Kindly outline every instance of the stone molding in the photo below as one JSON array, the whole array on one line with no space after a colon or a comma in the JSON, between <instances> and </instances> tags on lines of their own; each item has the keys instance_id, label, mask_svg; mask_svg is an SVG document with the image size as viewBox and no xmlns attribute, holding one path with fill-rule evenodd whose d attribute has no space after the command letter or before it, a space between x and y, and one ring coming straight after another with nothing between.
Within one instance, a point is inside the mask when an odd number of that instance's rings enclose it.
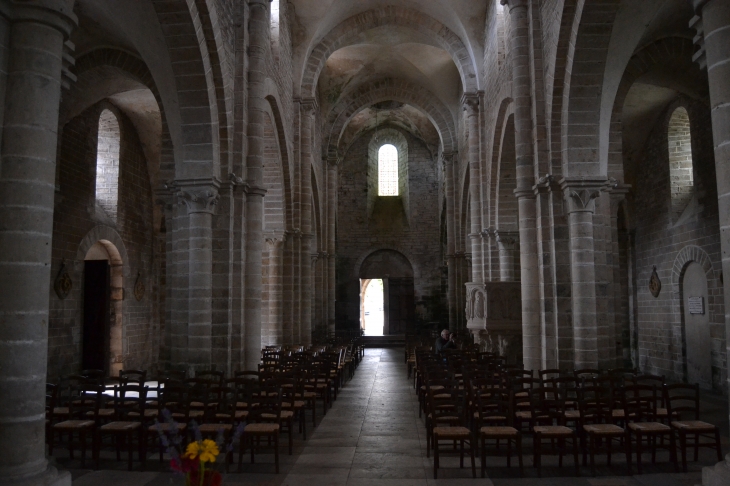
<instances>
[{"instance_id":1,"label":"stone molding","mask_svg":"<svg viewBox=\"0 0 730 486\"><path fill-rule=\"evenodd\" d=\"M308 116L314 116L314 115L319 107L316 98L303 98L301 99L297 99L294 101L299 103L303 113Z\"/></svg>"},{"instance_id":2,"label":"stone molding","mask_svg":"<svg viewBox=\"0 0 730 486\"><path fill-rule=\"evenodd\" d=\"M516 244L519 238L519 233L517 232L503 231L495 230L496 240L500 249L509 250L514 250Z\"/></svg>"},{"instance_id":3,"label":"stone molding","mask_svg":"<svg viewBox=\"0 0 730 486\"><path fill-rule=\"evenodd\" d=\"M689 21L689 27L695 30L696 34L693 39L693 43L699 48L692 56L692 60L698 64L701 70L707 70L707 63L704 34L704 28L701 16L701 9L707 2L707 0L699 1L695 0L695 9L696 15Z\"/></svg>"},{"instance_id":4,"label":"stone molding","mask_svg":"<svg viewBox=\"0 0 730 486\"><path fill-rule=\"evenodd\" d=\"M64 41L67 41L72 31L78 24L78 19L72 10L72 2L61 0L45 0L33 2L20 2L16 0L7 3L2 1L4 8L0 8L0 14L8 17L13 21L31 21L43 24L51 27L61 32L64 36Z\"/></svg>"},{"instance_id":5,"label":"stone molding","mask_svg":"<svg viewBox=\"0 0 730 486\"><path fill-rule=\"evenodd\" d=\"M528 4L528 0L500 0L501 5L503 6L507 6L510 10L510 11L515 8L527 8Z\"/></svg>"},{"instance_id":6,"label":"stone molding","mask_svg":"<svg viewBox=\"0 0 730 486\"><path fill-rule=\"evenodd\" d=\"M258 196L263 197L267 194L267 189L249 184L250 183L244 183L244 191L247 196Z\"/></svg>"},{"instance_id":7,"label":"stone molding","mask_svg":"<svg viewBox=\"0 0 730 486\"><path fill-rule=\"evenodd\" d=\"M476 116L478 112L479 108L479 93L464 93L461 98L460 102L464 111L466 111L468 116Z\"/></svg>"}]
</instances>

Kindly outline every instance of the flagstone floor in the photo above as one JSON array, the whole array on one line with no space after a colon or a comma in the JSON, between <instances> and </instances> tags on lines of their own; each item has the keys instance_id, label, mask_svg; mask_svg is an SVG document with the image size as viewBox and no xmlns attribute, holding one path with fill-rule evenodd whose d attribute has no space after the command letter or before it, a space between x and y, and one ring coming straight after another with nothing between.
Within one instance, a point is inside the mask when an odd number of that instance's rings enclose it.
<instances>
[{"instance_id":1,"label":"flagstone floor","mask_svg":"<svg viewBox=\"0 0 730 486\"><path fill-rule=\"evenodd\" d=\"M518 467L507 468L504 457L489 458L488 479L481 479L477 460L477 479L472 479L468 461L464 469L459 468L458 455L442 458L438 480L433 480L433 460L426 457L426 441L424 423L418 416L418 403L411 381L407 379L402 348L385 349L368 349L352 380L347 383L326 415L318 418L318 425L305 442L299 434L295 439L294 455L287 455L285 446L281 450L281 475L273 474L273 455L257 454L257 464L250 464L245 456L242 471L224 475L224 486L254 485L269 486L313 485L318 486L417 486L435 485L526 486L530 485L569 486L692 486L701 483L701 467L715 464L716 458L712 451L702 451L698 463L690 462L688 474L676 474L666 454L658 454L656 465L646 464L643 476L629 476L621 456L615 456L611 468L605 466L605 456L598 458L598 476L591 478L589 468L581 467L581 477L574 477L572 463L569 458L563 468L557 468L557 458L549 457L543 460L543 479L538 479L532 464L531 451L527 449L525 455L525 478L520 478ZM74 486L156 486L185 484L182 478L174 475L151 454L147 464L148 472L126 471L126 461L116 462L111 454L102 459L103 470L95 471L78 469L78 461L72 461L59 450L58 466L72 470ZM719 399L702 402L705 409L719 420L726 420L727 401Z\"/></svg>"}]
</instances>

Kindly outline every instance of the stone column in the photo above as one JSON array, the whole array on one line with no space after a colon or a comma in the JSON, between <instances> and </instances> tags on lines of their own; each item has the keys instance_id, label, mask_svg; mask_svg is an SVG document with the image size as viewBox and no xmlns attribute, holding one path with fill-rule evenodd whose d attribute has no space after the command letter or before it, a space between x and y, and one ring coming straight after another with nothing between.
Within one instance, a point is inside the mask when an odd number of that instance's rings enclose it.
<instances>
[{"instance_id":1,"label":"stone column","mask_svg":"<svg viewBox=\"0 0 730 486\"><path fill-rule=\"evenodd\" d=\"M456 156L454 152L442 154L442 160L445 170L445 185L447 237L447 260L448 282L448 304L449 328L452 332L456 330L457 318L457 306L464 305L464 302L458 302L456 298L456 279L457 273L455 253L456 252L455 216L454 208L455 204L454 177L453 175Z\"/></svg>"},{"instance_id":2,"label":"stone column","mask_svg":"<svg viewBox=\"0 0 730 486\"><path fill-rule=\"evenodd\" d=\"M484 272L482 258L481 211L480 184L481 180L480 161L479 156L480 152L479 145L479 96L474 93L465 93L461 100L464 110L467 114L468 148L468 156L470 176L469 190L470 194L470 233L472 260L472 268L471 283L484 283Z\"/></svg>"},{"instance_id":3,"label":"stone column","mask_svg":"<svg viewBox=\"0 0 730 486\"><path fill-rule=\"evenodd\" d=\"M570 235L571 271L571 296L574 342L574 368L599 368L598 337L596 303L596 279L594 249L594 233L593 216L595 209L595 199L600 196L601 191L605 186L605 180L595 179L562 179L560 183L566 202Z\"/></svg>"},{"instance_id":4,"label":"stone column","mask_svg":"<svg viewBox=\"0 0 730 486\"><path fill-rule=\"evenodd\" d=\"M10 21L10 43L1 152L0 195L0 257L3 273L0 283L0 437L0 482L8 484L71 485L71 476L66 472L60 473L48 465L45 455L45 384L47 368L49 295L47 290L51 277L51 244L53 225L55 168L64 43L77 20L72 12L72 2L49 0L45 1L2 2L0 13Z\"/></svg>"},{"instance_id":5,"label":"stone column","mask_svg":"<svg viewBox=\"0 0 730 486\"><path fill-rule=\"evenodd\" d=\"M328 209L327 226L327 284L328 304L327 325L329 334L334 335L336 328L336 258L335 253L336 237L335 233L337 209L337 203L338 171L336 163L328 162L327 169L327 203Z\"/></svg>"},{"instance_id":6,"label":"stone column","mask_svg":"<svg viewBox=\"0 0 730 486\"><path fill-rule=\"evenodd\" d=\"M496 235L496 240L498 245L499 253L500 281L515 281L515 274L514 270L515 266L515 248L517 240L517 233L501 231L497 230Z\"/></svg>"},{"instance_id":7,"label":"stone column","mask_svg":"<svg viewBox=\"0 0 730 486\"><path fill-rule=\"evenodd\" d=\"M723 274L730 276L730 47L730 3L726 0L693 0L696 16L690 23L697 31L696 42L701 48L695 55L695 59L708 73L713 132L716 175L718 190L720 236ZM703 485L717 485L730 483L730 454L724 463L720 463L713 468L703 468ZM730 359L730 291L730 284L724 284L723 289L725 312L725 330L727 355ZM730 384L730 372L728 378Z\"/></svg>"},{"instance_id":8,"label":"stone column","mask_svg":"<svg viewBox=\"0 0 730 486\"><path fill-rule=\"evenodd\" d=\"M302 243L301 276L302 283L301 288L302 312L300 331L301 344L306 345L311 344L312 328L312 316L313 284L312 273L313 267L311 263L312 243L314 238L312 220L312 182L311 178L313 162L312 132L317 105L315 99L307 99L301 101L301 122L300 126L301 132L301 192L302 230L303 236Z\"/></svg>"},{"instance_id":9,"label":"stone column","mask_svg":"<svg viewBox=\"0 0 730 486\"><path fill-rule=\"evenodd\" d=\"M528 0L501 0L502 5L508 5L510 14L511 30L511 49L513 73L513 90L515 126L516 160L516 171L517 187L514 192L518 200L521 282L523 341L523 361L526 369L540 369L542 365L541 309L536 216L537 218L536 198L533 187L535 181L530 66Z\"/></svg>"},{"instance_id":10,"label":"stone column","mask_svg":"<svg viewBox=\"0 0 730 486\"><path fill-rule=\"evenodd\" d=\"M256 370L260 361L261 343L261 316L263 225L263 198L266 192L263 186L264 136L264 124L266 115L266 104L264 86L266 75L265 57L269 47L269 0L249 0L249 21L248 124L248 153L246 159L246 181L248 185L246 195L245 296L244 303L245 355L244 360L246 369Z\"/></svg>"},{"instance_id":11,"label":"stone column","mask_svg":"<svg viewBox=\"0 0 730 486\"><path fill-rule=\"evenodd\" d=\"M270 332L273 336L272 344L283 344L283 290L282 286L283 282L283 252L285 237L283 236L266 238L269 254L269 300L268 304L269 308L269 323L271 327Z\"/></svg>"},{"instance_id":12,"label":"stone column","mask_svg":"<svg viewBox=\"0 0 730 486\"><path fill-rule=\"evenodd\" d=\"M187 361L188 366L195 369L209 369L211 362L212 289L212 218L219 200L218 185L214 180L208 187L190 186L183 182L176 180L176 186L181 189L177 195L180 202L187 210L189 222L188 254L189 258L188 275L188 325L187 330L188 338Z\"/></svg>"}]
</instances>

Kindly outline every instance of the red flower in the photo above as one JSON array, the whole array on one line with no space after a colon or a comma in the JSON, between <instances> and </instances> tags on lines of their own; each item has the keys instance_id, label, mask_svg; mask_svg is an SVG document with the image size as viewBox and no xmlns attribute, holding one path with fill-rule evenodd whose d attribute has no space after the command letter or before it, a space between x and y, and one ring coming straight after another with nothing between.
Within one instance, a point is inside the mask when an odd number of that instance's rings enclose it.
<instances>
[{"instance_id":1,"label":"red flower","mask_svg":"<svg viewBox=\"0 0 730 486\"><path fill-rule=\"evenodd\" d=\"M212 470L206 470L204 473L204 479L203 486L220 486L222 483L222 475L218 471ZM192 486L196 486L200 485L199 471L191 471L189 475L189 484Z\"/></svg>"},{"instance_id":2,"label":"red flower","mask_svg":"<svg viewBox=\"0 0 730 486\"><path fill-rule=\"evenodd\" d=\"M172 470L178 472L185 473L196 472L199 468L199 461L195 460L181 458L171 459L170 465Z\"/></svg>"}]
</instances>

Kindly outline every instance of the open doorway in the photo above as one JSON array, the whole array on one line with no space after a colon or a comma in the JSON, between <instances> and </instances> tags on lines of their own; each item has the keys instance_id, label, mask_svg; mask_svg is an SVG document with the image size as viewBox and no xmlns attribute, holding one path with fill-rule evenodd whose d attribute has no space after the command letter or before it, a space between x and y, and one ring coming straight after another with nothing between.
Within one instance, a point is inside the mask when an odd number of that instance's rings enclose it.
<instances>
[{"instance_id":1,"label":"open doorway","mask_svg":"<svg viewBox=\"0 0 730 486\"><path fill-rule=\"evenodd\" d=\"M363 334L367 336L382 336L384 332L384 287L382 279L361 279L361 326L363 330Z\"/></svg>"},{"instance_id":2,"label":"open doorway","mask_svg":"<svg viewBox=\"0 0 730 486\"><path fill-rule=\"evenodd\" d=\"M89 248L84 257L83 316L82 343L82 369L101 369L110 376L116 376L123 367L122 306L123 296L123 264L120 253L114 244L106 240L99 240Z\"/></svg>"}]
</instances>

